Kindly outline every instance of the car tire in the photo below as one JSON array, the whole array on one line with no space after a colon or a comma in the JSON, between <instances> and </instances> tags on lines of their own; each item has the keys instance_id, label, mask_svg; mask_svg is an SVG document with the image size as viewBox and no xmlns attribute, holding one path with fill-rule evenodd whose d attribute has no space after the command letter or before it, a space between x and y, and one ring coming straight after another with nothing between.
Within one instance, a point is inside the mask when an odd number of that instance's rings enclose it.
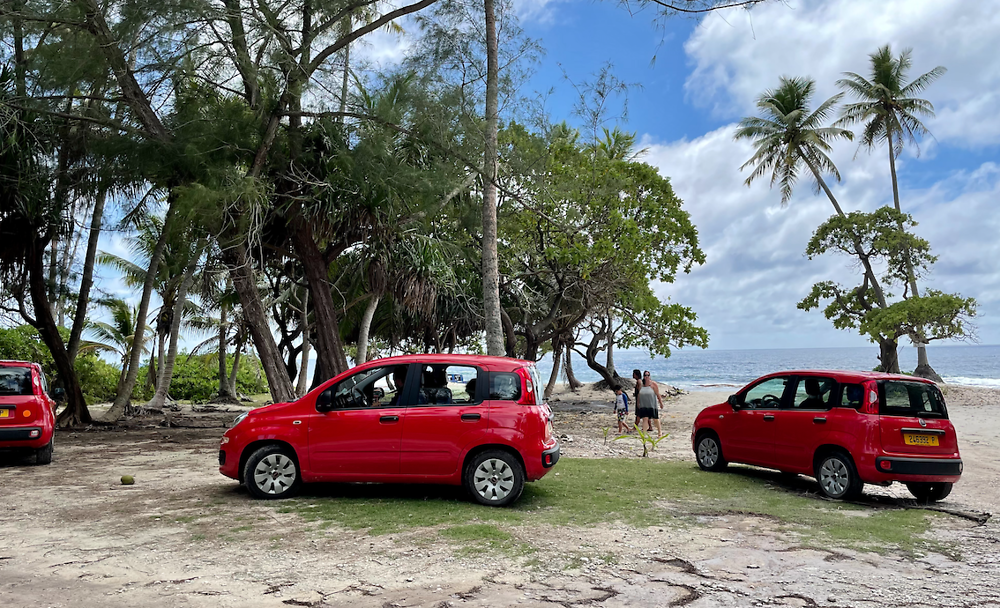
<instances>
[{"instance_id":1,"label":"car tire","mask_svg":"<svg viewBox=\"0 0 1000 608\"><path fill-rule=\"evenodd\" d=\"M696 453L696 458L698 465L702 470L709 471L722 471L728 464L723 455L721 444L717 436L713 433L703 433L698 439Z\"/></svg>"},{"instance_id":2,"label":"car tire","mask_svg":"<svg viewBox=\"0 0 1000 608\"><path fill-rule=\"evenodd\" d=\"M300 470L296 459L288 448L272 444L261 448L252 453L245 466L243 477L243 482L252 496L259 499L274 499L287 498L295 495L301 484Z\"/></svg>"},{"instance_id":3,"label":"car tire","mask_svg":"<svg viewBox=\"0 0 1000 608\"><path fill-rule=\"evenodd\" d=\"M479 454L466 465L463 480L466 489L475 501L483 505L501 507L510 505L520 497L524 487L525 473L519 460L511 453L500 450L488 450Z\"/></svg>"},{"instance_id":4,"label":"car tire","mask_svg":"<svg viewBox=\"0 0 1000 608\"><path fill-rule=\"evenodd\" d=\"M35 450L35 465L47 465L52 462L54 443L54 436L48 444Z\"/></svg>"},{"instance_id":5,"label":"car tire","mask_svg":"<svg viewBox=\"0 0 1000 608\"><path fill-rule=\"evenodd\" d=\"M838 451L827 453L818 459L815 466L815 476L821 491L827 497L838 500L850 500L860 496L864 485L858 474L852 459L847 454Z\"/></svg>"},{"instance_id":6,"label":"car tire","mask_svg":"<svg viewBox=\"0 0 1000 608\"><path fill-rule=\"evenodd\" d=\"M921 503L926 503L937 502L947 497L951 492L953 487L953 483L939 482L915 482L906 484L908 491Z\"/></svg>"}]
</instances>

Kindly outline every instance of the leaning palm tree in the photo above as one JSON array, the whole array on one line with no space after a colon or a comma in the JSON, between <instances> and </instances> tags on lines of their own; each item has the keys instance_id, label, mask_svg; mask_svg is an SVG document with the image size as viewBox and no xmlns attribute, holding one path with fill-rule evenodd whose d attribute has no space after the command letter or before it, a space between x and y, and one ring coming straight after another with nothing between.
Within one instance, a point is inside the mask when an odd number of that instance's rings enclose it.
<instances>
[{"instance_id":1,"label":"leaning palm tree","mask_svg":"<svg viewBox=\"0 0 1000 608\"><path fill-rule=\"evenodd\" d=\"M782 196L781 201L783 206L791 199L795 184L803 168L807 169L816 182L817 188L826 194L838 215L844 217L845 213L823 178L824 173L832 174L838 182L841 175L828 153L832 150L831 142L839 139L852 140L854 135L848 130L834 126L823 126L842 96L838 94L828 99L813 111L809 109L815 87L815 81L809 78L795 77L781 77L777 88L767 90L758 97L756 105L762 115L742 118L734 136L735 140L750 140L755 146L754 155L740 167L741 171L749 167L753 170L744 182L749 187L754 180L771 173L770 186L779 185ZM859 243L857 249L865 268L865 272L879 305L885 307L885 299L878 281Z\"/></svg>"},{"instance_id":2,"label":"leaning palm tree","mask_svg":"<svg viewBox=\"0 0 1000 608\"><path fill-rule=\"evenodd\" d=\"M789 201L800 173L804 167L811 173L819 189L826 193L838 216L847 217L823 178L824 173L832 174L839 182L841 175L828 155L832 148L831 142L838 139L853 140L853 133L837 126L823 127L825 122L842 96L838 94L828 99L813 111L809 109L815 86L813 79L781 77L779 87L764 92L756 102L762 116L745 117L741 120L734 136L736 140L749 140L754 143L755 153L740 169L752 167L752 172L744 182L749 186L755 179L771 173L770 185L779 184L782 196L781 201L783 205ZM864 267L866 287L870 287L879 308L887 308L887 302L869 259L859 240L855 240L853 246Z\"/></svg>"},{"instance_id":3,"label":"leaning palm tree","mask_svg":"<svg viewBox=\"0 0 1000 608\"><path fill-rule=\"evenodd\" d=\"M845 106L836 124L845 126L864 125L860 145L872 150L883 143L887 143L894 205L897 212L901 212L895 162L906 142L916 146L919 154L918 138L931 134L917 116L934 117L934 109L930 101L915 97L946 72L946 68L939 66L907 83L908 72L912 64L911 49L905 49L897 56L893 56L890 45L885 45L870 55L871 76L867 78L852 72L844 72L845 78L837 81L838 86L861 100ZM918 350L918 364L915 374L941 382L941 378L928 364L925 345L927 341L921 332L911 337ZM908 284L912 297L919 297L913 265L908 250L904 255L908 276Z\"/></svg>"}]
</instances>

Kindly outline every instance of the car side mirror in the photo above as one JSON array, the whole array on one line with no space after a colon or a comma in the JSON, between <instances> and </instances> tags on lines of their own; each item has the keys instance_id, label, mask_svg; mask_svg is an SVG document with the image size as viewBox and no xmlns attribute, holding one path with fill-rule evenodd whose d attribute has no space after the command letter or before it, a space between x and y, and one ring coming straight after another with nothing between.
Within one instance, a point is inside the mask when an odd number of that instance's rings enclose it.
<instances>
[{"instance_id":1,"label":"car side mirror","mask_svg":"<svg viewBox=\"0 0 1000 608\"><path fill-rule=\"evenodd\" d=\"M740 409L741 403L738 395L734 394L728 397L727 401L729 405L733 407L734 411Z\"/></svg>"},{"instance_id":2,"label":"car side mirror","mask_svg":"<svg viewBox=\"0 0 1000 608\"><path fill-rule=\"evenodd\" d=\"M53 388L52 395L53 398L58 401L62 401L65 397L65 391L62 387Z\"/></svg>"},{"instance_id":3,"label":"car side mirror","mask_svg":"<svg viewBox=\"0 0 1000 608\"><path fill-rule=\"evenodd\" d=\"M316 402L316 409L320 412L326 412L333 409L332 401L333 393L332 387L329 389L325 390L318 395Z\"/></svg>"}]
</instances>

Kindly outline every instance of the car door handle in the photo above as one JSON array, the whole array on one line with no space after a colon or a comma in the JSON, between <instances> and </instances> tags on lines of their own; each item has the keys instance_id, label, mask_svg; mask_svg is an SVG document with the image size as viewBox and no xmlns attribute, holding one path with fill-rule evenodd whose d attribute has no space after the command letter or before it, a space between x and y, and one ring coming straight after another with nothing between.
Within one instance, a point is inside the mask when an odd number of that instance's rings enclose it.
<instances>
[{"instance_id":1,"label":"car door handle","mask_svg":"<svg viewBox=\"0 0 1000 608\"><path fill-rule=\"evenodd\" d=\"M825 424L827 420L825 417L814 417L812 422L819 424Z\"/></svg>"},{"instance_id":2,"label":"car door handle","mask_svg":"<svg viewBox=\"0 0 1000 608\"><path fill-rule=\"evenodd\" d=\"M379 418L380 423L393 423L398 422L400 416L394 415L386 415Z\"/></svg>"},{"instance_id":3,"label":"car door handle","mask_svg":"<svg viewBox=\"0 0 1000 608\"><path fill-rule=\"evenodd\" d=\"M473 421L477 421L481 419L481 414L475 413L469 414L461 414L461 421L467 421L471 422Z\"/></svg>"},{"instance_id":4,"label":"car door handle","mask_svg":"<svg viewBox=\"0 0 1000 608\"><path fill-rule=\"evenodd\" d=\"M776 418L775 417L772 413L771 415L764 415L763 418L764 421L772 421Z\"/></svg>"}]
</instances>

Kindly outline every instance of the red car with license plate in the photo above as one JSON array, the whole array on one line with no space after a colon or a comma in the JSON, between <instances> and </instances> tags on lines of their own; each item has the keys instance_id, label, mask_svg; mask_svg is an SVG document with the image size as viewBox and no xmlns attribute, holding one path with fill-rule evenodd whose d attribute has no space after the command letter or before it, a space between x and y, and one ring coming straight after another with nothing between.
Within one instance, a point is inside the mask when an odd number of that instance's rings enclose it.
<instances>
[{"instance_id":1,"label":"red car with license plate","mask_svg":"<svg viewBox=\"0 0 1000 608\"><path fill-rule=\"evenodd\" d=\"M23 361L0 361L0 450L33 454L36 464L48 464L52 461L55 420L55 401L49 396L46 378L39 364Z\"/></svg>"},{"instance_id":2,"label":"red car with license plate","mask_svg":"<svg viewBox=\"0 0 1000 608\"><path fill-rule=\"evenodd\" d=\"M484 505L505 506L517 500L526 481L536 481L546 474L559 460L559 445L552 432L552 412L543 400L540 378L533 362L489 356L424 354L394 357L367 362L329 380L296 401L271 405L242 414L222 438L219 455L220 473L243 483L254 497L268 499L292 496L303 482L355 482L463 484L474 499Z\"/></svg>"},{"instance_id":3,"label":"red car with license plate","mask_svg":"<svg viewBox=\"0 0 1000 608\"><path fill-rule=\"evenodd\" d=\"M731 461L816 477L823 494L836 499L849 499L860 495L865 483L885 485L901 481L919 501L939 501L947 496L963 471L955 429L949 419L943 396L935 383L916 377L869 372L827 371L790 371L766 375L750 383L724 403L708 407L697 416L692 433L692 445L699 465L703 470L718 471Z\"/></svg>"}]
</instances>

